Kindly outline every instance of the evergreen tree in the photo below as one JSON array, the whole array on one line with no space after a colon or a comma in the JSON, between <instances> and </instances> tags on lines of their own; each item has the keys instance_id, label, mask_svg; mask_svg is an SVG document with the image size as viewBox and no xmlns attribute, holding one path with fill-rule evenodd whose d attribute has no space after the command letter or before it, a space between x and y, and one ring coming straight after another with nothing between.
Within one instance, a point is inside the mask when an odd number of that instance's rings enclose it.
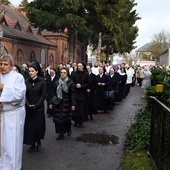
<instances>
[{"instance_id":1,"label":"evergreen tree","mask_svg":"<svg viewBox=\"0 0 170 170\"><path fill-rule=\"evenodd\" d=\"M19 6L27 6L28 4L28 0L22 0Z\"/></svg>"},{"instance_id":2,"label":"evergreen tree","mask_svg":"<svg viewBox=\"0 0 170 170\"><path fill-rule=\"evenodd\" d=\"M11 5L11 2L8 0L1 0L0 3L1 4L3 4L9 6Z\"/></svg>"},{"instance_id":3,"label":"evergreen tree","mask_svg":"<svg viewBox=\"0 0 170 170\"><path fill-rule=\"evenodd\" d=\"M70 38L70 42L76 42L78 34L78 39L87 44L89 40L93 45L98 43L98 36L101 31L102 35L103 43L102 45L106 45L108 50L112 49L115 51L123 52L127 51L128 52L132 50L133 48L134 41L137 35L138 29L134 25L134 24L138 18L135 10L131 9L136 5L133 0L72 0L57 0L59 1L51 0L37 0L30 3L26 8L28 12L28 17L33 24L41 30L46 29L50 31L61 31L68 27ZM73 51L73 46L72 51Z\"/></svg>"},{"instance_id":4,"label":"evergreen tree","mask_svg":"<svg viewBox=\"0 0 170 170\"><path fill-rule=\"evenodd\" d=\"M97 23L93 25L95 26L100 26L100 30L98 30L102 32L102 45L106 47L104 50L106 54L106 59L108 62L109 56L109 54L115 52L121 52L119 53L129 52L134 48L136 48L132 45L135 43L134 41L137 35L138 29L135 25L134 27L135 22L139 19L140 19L137 15L135 10L132 8L136 5L133 0L132 1L126 0L112 0L108 1L105 1L105 3L100 5L102 8L99 9L102 10L98 13L96 15L92 23L94 23L96 18L97 22L98 21L102 23ZM98 17L96 16L100 17L102 18L97 18ZM94 28L97 29L96 27Z\"/></svg>"}]
</instances>

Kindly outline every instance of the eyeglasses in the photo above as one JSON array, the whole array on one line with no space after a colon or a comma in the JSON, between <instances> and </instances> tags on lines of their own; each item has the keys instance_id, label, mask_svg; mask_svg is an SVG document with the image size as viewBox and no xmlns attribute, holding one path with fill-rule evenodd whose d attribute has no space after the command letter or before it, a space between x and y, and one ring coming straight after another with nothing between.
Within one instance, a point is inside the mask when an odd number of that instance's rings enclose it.
<instances>
[{"instance_id":1,"label":"eyeglasses","mask_svg":"<svg viewBox=\"0 0 170 170\"><path fill-rule=\"evenodd\" d=\"M67 72L61 72L61 74L67 74Z\"/></svg>"}]
</instances>

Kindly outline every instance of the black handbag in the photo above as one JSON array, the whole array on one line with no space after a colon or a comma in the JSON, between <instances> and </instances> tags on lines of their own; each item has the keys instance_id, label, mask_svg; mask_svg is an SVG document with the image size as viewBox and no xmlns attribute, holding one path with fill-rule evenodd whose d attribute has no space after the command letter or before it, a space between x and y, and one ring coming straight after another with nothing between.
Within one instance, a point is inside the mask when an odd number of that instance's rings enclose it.
<instances>
[{"instance_id":1,"label":"black handbag","mask_svg":"<svg viewBox=\"0 0 170 170\"><path fill-rule=\"evenodd\" d=\"M104 92L104 95L105 99L110 100L110 99L114 99L115 95L115 92L112 90L108 90ZM110 84L109 82L110 89L112 89L111 85Z\"/></svg>"},{"instance_id":2,"label":"black handbag","mask_svg":"<svg viewBox=\"0 0 170 170\"><path fill-rule=\"evenodd\" d=\"M104 93L105 99L114 99L114 91L112 90L108 91L105 91Z\"/></svg>"},{"instance_id":3,"label":"black handbag","mask_svg":"<svg viewBox=\"0 0 170 170\"><path fill-rule=\"evenodd\" d=\"M57 106L60 105L61 101L61 99L56 96L54 96L51 101L53 104Z\"/></svg>"}]
</instances>

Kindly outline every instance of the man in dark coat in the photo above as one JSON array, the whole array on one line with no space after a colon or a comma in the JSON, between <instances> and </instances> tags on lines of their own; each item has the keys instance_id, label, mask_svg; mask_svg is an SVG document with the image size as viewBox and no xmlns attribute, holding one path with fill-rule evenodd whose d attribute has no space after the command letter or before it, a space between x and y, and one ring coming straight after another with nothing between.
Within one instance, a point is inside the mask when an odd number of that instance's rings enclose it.
<instances>
[{"instance_id":1,"label":"man in dark coat","mask_svg":"<svg viewBox=\"0 0 170 170\"><path fill-rule=\"evenodd\" d=\"M75 85L75 92L76 108L74 112L72 114L72 119L75 123L74 126L77 127L83 127L83 123L87 120L88 120L88 107L87 103L88 95L87 90L90 86L90 77L86 69L86 65L80 62L77 65L77 71L73 73L71 77Z\"/></svg>"},{"instance_id":2,"label":"man in dark coat","mask_svg":"<svg viewBox=\"0 0 170 170\"><path fill-rule=\"evenodd\" d=\"M58 66L57 70L56 71L56 75L59 79L61 75L60 73L61 69L65 67L64 66L63 63L59 63Z\"/></svg>"},{"instance_id":3,"label":"man in dark coat","mask_svg":"<svg viewBox=\"0 0 170 170\"><path fill-rule=\"evenodd\" d=\"M24 63L22 66L21 73L24 77L25 81L28 77L29 79L29 73L27 64Z\"/></svg>"},{"instance_id":4,"label":"man in dark coat","mask_svg":"<svg viewBox=\"0 0 170 170\"><path fill-rule=\"evenodd\" d=\"M47 90L47 111L48 117L51 117L53 113L53 109L49 109L49 105L51 101L51 100L53 97L55 93L54 89L55 87L55 83L58 79L57 75L56 77L56 73L55 69L51 68L50 71L49 77L48 75L46 80Z\"/></svg>"}]
</instances>

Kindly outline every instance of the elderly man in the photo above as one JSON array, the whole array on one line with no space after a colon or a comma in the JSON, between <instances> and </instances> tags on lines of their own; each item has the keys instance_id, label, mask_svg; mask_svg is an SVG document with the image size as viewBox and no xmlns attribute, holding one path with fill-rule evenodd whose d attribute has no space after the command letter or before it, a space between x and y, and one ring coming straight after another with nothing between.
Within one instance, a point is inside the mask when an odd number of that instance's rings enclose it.
<instances>
[{"instance_id":1,"label":"elderly man","mask_svg":"<svg viewBox=\"0 0 170 170\"><path fill-rule=\"evenodd\" d=\"M2 170L21 170L22 158L23 139L23 135L25 116L25 96L26 88L24 78L22 75L12 70L14 65L14 61L11 55L4 55L0 57L0 74L1 72L0 79L1 77L0 83L1 97L0 95L1 120L0 125L1 123L1 143L0 168Z\"/></svg>"},{"instance_id":2,"label":"elderly man","mask_svg":"<svg viewBox=\"0 0 170 170\"><path fill-rule=\"evenodd\" d=\"M54 97L55 93L55 83L58 79L58 77L56 75L55 69L51 68L50 70L50 74L47 78L46 80L47 92L47 106L48 106L51 104L51 99ZM47 107L47 111L48 117L51 117L53 114L53 109L49 109L49 107L48 107Z\"/></svg>"},{"instance_id":3,"label":"elderly man","mask_svg":"<svg viewBox=\"0 0 170 170\"><path fill-rule=\"evenodd\" d=\"M26 80L29 76L28 68L27 64L23 63L25 64L22 64L21 74L23 75Z\"/></svg>"}]
</instances>

